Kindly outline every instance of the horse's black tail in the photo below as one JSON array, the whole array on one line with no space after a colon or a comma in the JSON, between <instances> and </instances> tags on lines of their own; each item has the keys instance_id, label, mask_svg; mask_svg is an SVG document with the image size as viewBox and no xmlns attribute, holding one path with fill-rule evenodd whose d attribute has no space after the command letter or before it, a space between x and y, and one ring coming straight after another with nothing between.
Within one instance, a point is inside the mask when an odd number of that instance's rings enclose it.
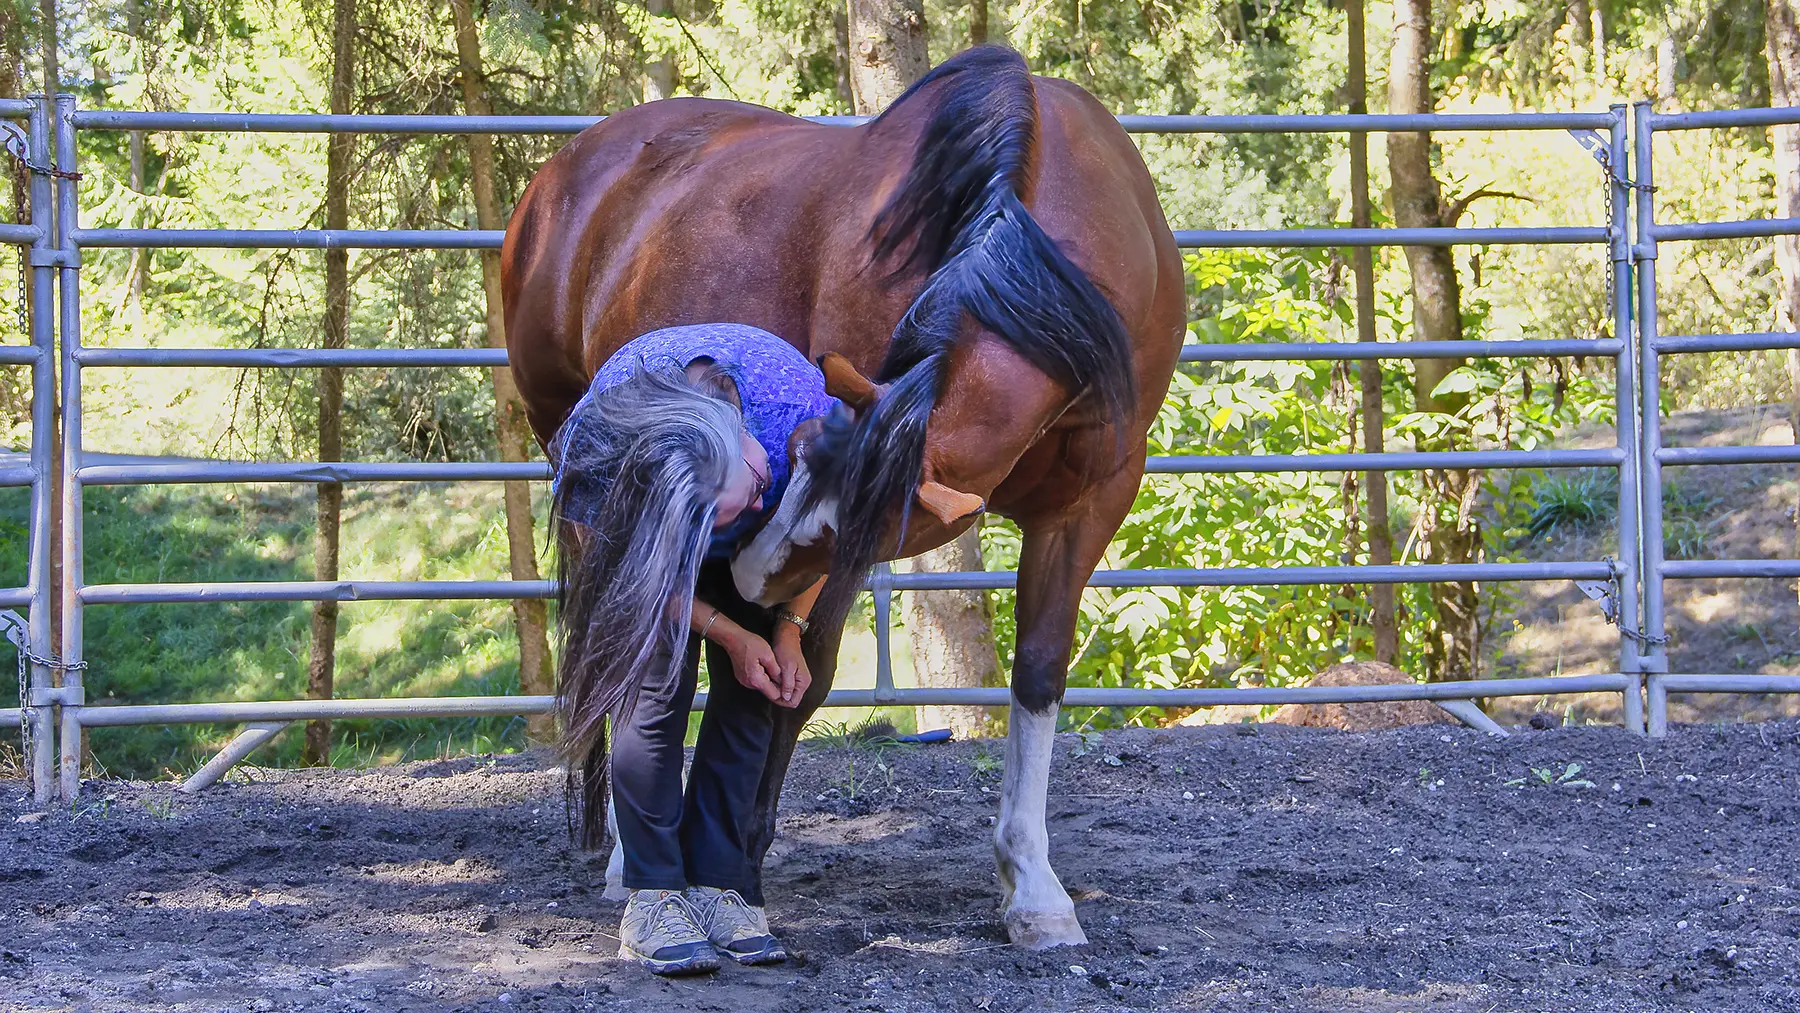
<instances>
[{"instance_id":1,"label":"horse's black tail","mask_svg":"<svg viewBox=\"0 0 1800 1013\"><path fill-rule=\"evenodd\" d=\"M824 604L827 614L845 610L875 560L893 504L902 503L902 532L921 477L926 423L941 391L948 355L969 316L1070 392L1092 398L1117 432L1137 404L1129 336L1114 307L1090 278L1067 258L1025 207L1021 196L1031 185L1039 131L1036 88L1021 56L1006 47L986 46L965 51L931 71L897 100L870 129L878 131L921 93L936 86L937 106L920 137L911 168L873 223L874 264L886 266L893 278L924 270L930 278L898 326L878 379L893 386L861 419L834 418L812 453L816 496L838 498L835 556Z\"/></svg>"}]
</instances>

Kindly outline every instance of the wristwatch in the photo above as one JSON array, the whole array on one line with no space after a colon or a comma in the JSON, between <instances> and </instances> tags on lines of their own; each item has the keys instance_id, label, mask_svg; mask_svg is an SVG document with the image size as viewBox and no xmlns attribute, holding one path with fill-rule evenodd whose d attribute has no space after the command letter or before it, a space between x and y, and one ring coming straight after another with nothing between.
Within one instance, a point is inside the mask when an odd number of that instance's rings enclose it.
<instances>
[{"instance_id":1,"label":"wristwatch","mask_svg":"<svg viewBox=\"0 0 1800 1013\"><path fill-rule=\"evenodd\" d=\"M794 624L803 635L811 628L809 620L798 615L786 607L777 608L776 614L777 618Z\"/></svg>"}]
</instances>

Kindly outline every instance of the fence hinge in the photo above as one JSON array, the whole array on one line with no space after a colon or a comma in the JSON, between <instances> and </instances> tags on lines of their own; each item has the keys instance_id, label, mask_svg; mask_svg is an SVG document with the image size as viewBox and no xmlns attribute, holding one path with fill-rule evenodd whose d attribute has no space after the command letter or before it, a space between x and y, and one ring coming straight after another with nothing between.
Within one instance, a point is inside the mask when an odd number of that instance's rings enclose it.
<instances>
[{"instance_id":1,"label":"fence hinge","mask_svg":"<svg viewBox=\"0 0 1800 1013\"><path fill-rule=\"evenodd\" d=\"M47 248L31 248L29 262L32 267L59 267L80 268L80 252L75 249L66 250Z\"/></svg>"},{"instance_id":2,"label":"fence hinge","mask_svg":"<svg viewBox=\"0 0 1800 1013\"><path fill-rule=\"evenodd\" d=\"M85 688L81 686L35 687L30 694L30 705L34 707L61 706L73 706L77 707L85 705Z\"/></svg>"}]
</instances>

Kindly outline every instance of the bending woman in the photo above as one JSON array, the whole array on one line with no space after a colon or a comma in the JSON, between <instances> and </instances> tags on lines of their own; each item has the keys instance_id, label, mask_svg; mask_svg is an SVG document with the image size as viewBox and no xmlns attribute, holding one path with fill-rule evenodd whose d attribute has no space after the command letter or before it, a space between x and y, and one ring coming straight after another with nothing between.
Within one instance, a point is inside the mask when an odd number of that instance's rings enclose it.
<instances>
[{"instance_id":1,"label":"bending woman","mask_svg":"<svg viewBox=\"0 0 1800 1013\"><path fill-rule=\"evenodd\" d=\"M819 584L772 611L744 602L728 571L731 553L766 520L788 483L792 434L799 425L832 409L820 372L777 336L745 325L713 324L660 330L632 340L608 359L551 443L554 503L565 534L559 703L571 773L571 802L582 801L583 844L599 844L608 774L608 722L612 729L610 780L629 897L621 920L621 956L634 957L662 975L716 971L721 953L747 965L780 962L787 953L769 931L747 841L773 731L773 707L796 707L811 682L800 643ZM685 794L680 771L702 644L712 679Z\"/></svg>"}]
</instances>

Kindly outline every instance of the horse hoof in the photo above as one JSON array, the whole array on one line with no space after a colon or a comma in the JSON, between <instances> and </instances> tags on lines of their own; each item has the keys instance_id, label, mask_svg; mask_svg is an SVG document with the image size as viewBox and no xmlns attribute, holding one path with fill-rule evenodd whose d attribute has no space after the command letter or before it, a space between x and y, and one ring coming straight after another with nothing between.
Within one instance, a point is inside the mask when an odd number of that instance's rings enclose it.
<instances>
[{"instance_id":1,"label":"horse hoof","mask_svg":"<svg viewBox=\"0 0 1800 1013\"><path fill-rule=\"evenodd\" d=\"M1004 921L1011 943L1026 949L1041 950L1062 946L1086 945L1088 941L1074 912L1048 912L1042 913L1014 912L1006 914Z\"/></svg>"}]
</instances>

